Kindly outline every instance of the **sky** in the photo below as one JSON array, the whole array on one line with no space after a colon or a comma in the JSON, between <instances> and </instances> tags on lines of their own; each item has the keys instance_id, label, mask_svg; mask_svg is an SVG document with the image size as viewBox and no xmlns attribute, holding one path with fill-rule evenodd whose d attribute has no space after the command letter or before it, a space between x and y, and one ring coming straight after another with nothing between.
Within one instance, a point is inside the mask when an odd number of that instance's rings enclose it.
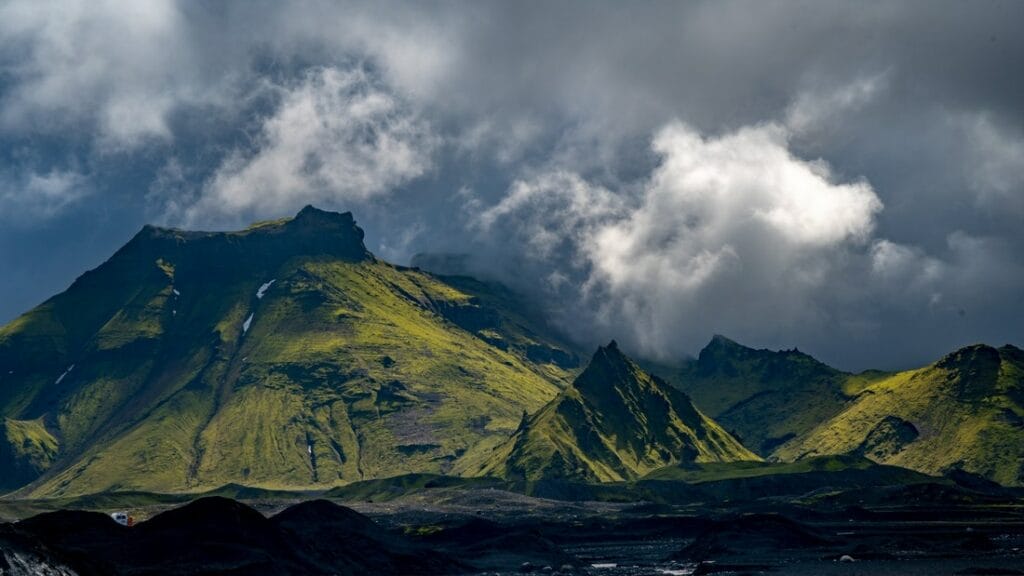
<instances>
[{"instance_id":1,"label":"sky","mask_svg":"<svg viewBox=\"0 0 1024 576\"><path fill-rule=\"evenodd\" d=\"M694 354L716 333L755 347L798 348L846 370L922 366L965 344L1024 345L1024 39L1024 3L1011 1L831 2L816 1L616 2L246 2L5 0L0 3L0 324L66 288L79 274L100 264L147 223L194 229L225 230L293 214L306 204L354 213L373 252L388 260L465 272L507 283L536 301L563 332L587 346L613 338L636 355L671 362Z\"/></svg>"}]
</instances>

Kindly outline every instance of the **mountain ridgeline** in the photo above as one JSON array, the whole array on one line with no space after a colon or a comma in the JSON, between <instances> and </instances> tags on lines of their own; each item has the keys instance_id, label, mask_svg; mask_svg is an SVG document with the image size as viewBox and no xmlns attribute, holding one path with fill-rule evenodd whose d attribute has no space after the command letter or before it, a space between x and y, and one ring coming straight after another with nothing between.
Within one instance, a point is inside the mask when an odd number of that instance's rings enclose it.
<instances>
[{"instance_id":1,"label":"mountain ridgeline","mask_svg":"<svg viewBox=\"0 0 1024 576\"><path fill-rule=\"evenodd\" d=\"M68 495L115 489L165 491L194 490L236 482L265 487L312 487L411 472L446 472L465 451L483 442L499 443L515 430L523 411L536 411L575 376L575 355L505 289L464 278L445 279L380 261L367 251L351 214L328 213L307 206L295 218L257 224L237 233L186 232L147 226L107 262L77 279L71 287L0 329L0 409L5 431L0 447L1 488L31 495Z\"/></svg>"},{"instance_id":2,"label":"mountain ridgeline","mask_svg":"<svg viewBox=\"0 0 1024 576\"><path fill-rule=\"evenodd\" d=\"M0 490L22 497L69 497L104 491L199 492L234 483L266 489L317 489L408 474L494 476L516 485L550 479L584 483L633 482L646 478L745 475L873 461L935 475L962 469L1008 485L1024 485L1024 352L1014 347L970 346L921 369L895 373L871 371L850 375L798 351L754 350L717 335L697 357L673 367L637 365L613 343L598 349L587 366L580 365L583 353L549 326L535 306L502 286L463 276L438 275L381 261L367 250L353 216L306 207L293 218L259 223L239 232L191 232L147 226L101 266L82 275L70 287L0 329ZM760 460L805 463L788 467Z\"/></svg>"},{"instance_id":3,"label":"mountain ridgeline","mask_svg":"<svg viewBox=\"0 0 1024 576\"><path fill-rule=\"evenodd\" d=\"M782 351L754 350L717 335L695 359L674 370L664 370L672 383L694 397L694 402L762 457L788 461L833 454L851 454L929 474L940 474L963 469L1007 485L1024 485L1024 351L1009 345L998 348L978 344L962 348L923 368L892 373L873 371L851 374L836 370L797 350Z\"/></svg>"},{"instance_id":4,"label":"mountain ridgeline","mask_svg":"<svg viewBox=\"0 0 1024 576\"><path fill-rule=\"evenodd\" d=\"M588 366L574 382L533 416L525 417L516 434L475 467L465 471L471 475L496 476L512 480L560 479L595 482L632 480L657 469L681 463L731 462L760 459L716 423L699 411L687 395L641 369L621 352L613 341L609 346L599 348Z\"/></svg>"},{"instance_id":5,"label":"mountain ridgeline","mask_svg":"<svg viewBox=\"0 0 1024 576\"><path fill-rule=\"evenodd\" d=\"M900 466L931 474L938 474L958 469L978 474L1005 485L1024 485L1024 351L1012 346L994 347L983 345L973 345L951 353L930 366L893 374L858 390L836 415L820 423L807 433L794 438L777 449L773 455L788 460L823 454L848 453L860 454L878 462Z\"/></svg>"}]
</instances>

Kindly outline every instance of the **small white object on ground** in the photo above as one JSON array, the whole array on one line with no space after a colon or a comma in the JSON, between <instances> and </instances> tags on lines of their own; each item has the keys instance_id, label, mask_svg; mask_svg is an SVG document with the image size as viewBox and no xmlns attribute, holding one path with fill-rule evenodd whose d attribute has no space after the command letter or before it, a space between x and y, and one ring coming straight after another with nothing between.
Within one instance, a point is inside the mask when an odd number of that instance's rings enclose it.
<instances>
[{"instance_id":1,"label":"small white object on ground","mask_svg":"<svg viewBox=\"0 0 1024 576\"><path fill-rule=\"evenodd\" d=\"M56 379L55 384L60 384L63 379L67 376L67 374L71 372L75 365L73 364L72 364Z\"/></svg>"},{"instance_id":2,"label":"small white object on ground","mask_svg":"<svg viewBox=\"0 0 1024 576\"><path fill-rule=\"evenodd\" d=\"M250 314L243 324L243 334L245 334L249 328L253 319L254 315L254 313L250 313Z\"/></svg>"},{"instance_id":3,"label":"small white object on ground","mask_svg":"<svg viewBox=\"0 0 1024 576\"><path fill-rule=\"evenodd\" d=\"M277 279L273 279L265 283L260 286L256 294L258 299L262 299L266 292Z\"/></svg>"}]
</instances>

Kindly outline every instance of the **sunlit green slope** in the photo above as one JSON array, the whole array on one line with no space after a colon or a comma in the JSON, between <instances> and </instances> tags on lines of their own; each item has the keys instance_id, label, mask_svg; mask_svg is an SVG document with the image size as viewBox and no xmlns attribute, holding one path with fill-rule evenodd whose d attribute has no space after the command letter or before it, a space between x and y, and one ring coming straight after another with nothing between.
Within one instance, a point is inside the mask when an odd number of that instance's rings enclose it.
<instances>
[{"instance_id":1,"label":"sunlit green slope","mask_svg":"<svg viewBox=\"0 0 1024 576\"><path fill-rule=\"evenodd\" d=\"M761 456L768 456L781 444L793 438L805 435L822 422L839 413L858 390L869 383L885 376L882 372L867 372L855 375L841 372L797 350L776 351L748 348L722 336L715 336L694 361L686 362L680 369L663 371L670 381L691 396L699 407Z\"/></svg>"},{"instance_id":2,"label":"sunlit green slope","mask_svg":"<svg viewBox=\"0 0 1024 576\"><path fill-rule=\"evenodd\" d=\"M1012 346L997 348L976 344L954 352L929 367L894 374L865 388L838 414L816 427L806 435L786 443L775 454L783 459L795 459L820 454L857 453L876 461L905 467L928 473L939 473L951 468L959 468L982 475L1006 485L1024 485L1024 351Z\"/></svg>"},{"instance_id":3,"label":"sunlit green slope","mask_svg":"<svg viewBox=\"0 0 1024 576\"><path fill-rule=\"evenodd\" d=\"M449 283L425 273L380 262L366 251L352 216L306 208L294 218L256 225L238 233L199 233L147 227L105 264L83 275L67 290L0 329L0 416L5 417L0 461L0 489L16 489L32 495L71 495L116 488L161 491L200 490L235 482L271 488L320 486L411 472L445 472L468 449L481 441L497 444L516 429L523 411L536 411L576 374L573 354L514 305L513 297L488 285L467 280Z\"/></svg>"},{"instance_id":4,"label":"sunlit green slope","mask_svg":"<svg viewBox=\"0 0 1024 576\"><path fill-rule=\"evenodd\" d=\"M488 453L469 453L457 467L466 476L491 475L513 480L566 479L603 482L635 479L655 469L681 462L722 462L759 459L711 419L700 413L685 394L643 371L632 361L623 355L614 342L597 351L586 369L572 384L536 414L524 419L518 431L507 441Z\"/></svg>"}]
</instances>

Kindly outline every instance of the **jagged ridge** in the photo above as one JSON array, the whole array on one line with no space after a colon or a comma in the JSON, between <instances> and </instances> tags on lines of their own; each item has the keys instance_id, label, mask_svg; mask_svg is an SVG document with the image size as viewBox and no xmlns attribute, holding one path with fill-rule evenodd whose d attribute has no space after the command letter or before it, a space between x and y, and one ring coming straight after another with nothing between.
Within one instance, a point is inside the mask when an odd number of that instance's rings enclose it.
<instances>
[{"instance_id":1,"label":"jagged ridge","mask_svg":"<svg viewBox=\"0 0 1024 576\"><path fill-rule=\"evenodd\" d=\"M688 396L641 369L613 343L599 348L582 374L546 406L523 422L511 438L477 463L467 463L465 475L492 475L515 480L565 479L604 482L634 479L658 468L682 462L717 462L759 459L716 423L699 412Z\"/></svg>"},{"instance_id":2,"label":"jagged ridge","mask_svg":"<svg viewBox=\"0 0 1024 576\"><path fill-rule=\"evenodd\" d=\"M897 373L865 387L841 412L816 427L807 434L780 447L776 455L792 460L818 454L861 453L876 461L934 474L960 469L979 474L1006 485L1024 485L1024 351L1009 345L997 348L985 345L972 345L956 351L927 367Z\"/></svg>"}]
</instances>

